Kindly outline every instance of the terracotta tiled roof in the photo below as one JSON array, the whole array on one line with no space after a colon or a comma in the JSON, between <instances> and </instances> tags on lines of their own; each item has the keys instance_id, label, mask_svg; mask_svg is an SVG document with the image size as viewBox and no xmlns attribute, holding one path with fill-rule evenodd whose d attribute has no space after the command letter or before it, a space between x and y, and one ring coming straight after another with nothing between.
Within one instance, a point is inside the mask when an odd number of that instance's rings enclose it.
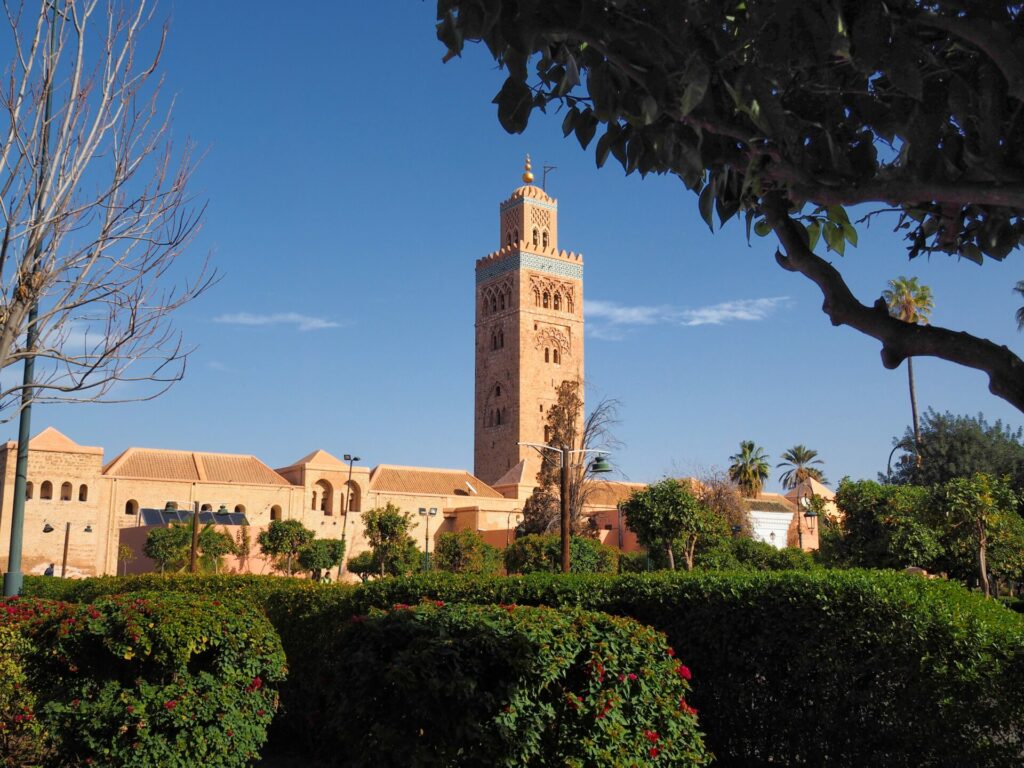
<instances>
[{"instance_id":1,"label":"terracotta tiled roof","mask_svg":"<svg viewBox=\"0 0 1024 768\"><path fill-rule=\"evenodd\" d=\"M348 469L348 465L340 459L325 451L319 449L292 463L289 467L305 466L314 465L320 468Z\"/></svg>"},{"instance_id":2,"label":"terracotta tiled roof","mask_svg":"<svg viewBox=\"0 0 1024 768\"><path fill-rule=\"evenodd\" d=\"M749 511L757 510L775 512L792 512L796 510L796 506L788 499L780 494L768 493L762 493L755 499L747 498L743 499L744 504Z\"/></svg>"},{"instance_id":3,"label":"terracotta tiled roof","mask_svg":"<svg viewBox=\"0 0 1024 768\"><path fill-rule=\"evenodd\" d=\"M29 440L29 446L30 450L40 451L102 454L104 449L97 447L82 446L76 443L59 431L52 427L48 427ZM17 442L12 442L7 445L16 446Z\"/></svg>"},{"instance_id":4,"label":"terracotta tiled roof","mask_svg":"<svg viewBox=\"0 0 1024 768\"><path fill-rule=\"evenodd\" d=\"M647 484L613 481L594 481L586 500L586 507L615 507L618 503L626 501L633 492L644 488Z\"/></svg>"},{"instance_id":5,"label":"terracotta tiled roof","mask_svg":"<svg viewBox=\"0 0 1024 768\"><path fill-rule=\"evenodd\" d=\"M104 474L108 476L169 480L267 485L289 485L287 481L254 456L140 448L129 448L104 468Z\"/></svg>"},{"instance_id":6,"label":"terracotta tiled roof","mask_svg":"<svg viewBox=\"0 0 1024 768\"><path fill-rule=\"evenodd\" d=\"M799 498L816 495L821 497L828 501L832 501L835 497L835 493L830 489L814 478L809 478L785 494L785 497L795 504Z\"/></svg>"},{"instance_id":7,"label":"terracotta tiled roof","mask_svg":"<svg viewBox=\"0 0 1024 768\"><path fill-rule=\"evenodd\" d=\"M397 493L468 496L486 498L503 498L503 496L478 478L463 470L441 469L387 465L378 465L372 472L370 480L370 491Z\"/></svg>"}]
</instances>

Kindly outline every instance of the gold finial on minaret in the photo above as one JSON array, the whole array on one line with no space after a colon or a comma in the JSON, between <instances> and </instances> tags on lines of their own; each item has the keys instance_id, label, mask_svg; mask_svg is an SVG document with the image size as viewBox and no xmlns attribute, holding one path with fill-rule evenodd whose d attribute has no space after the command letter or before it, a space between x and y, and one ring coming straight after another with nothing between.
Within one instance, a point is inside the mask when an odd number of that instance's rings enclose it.
<instances>
[{"instance_id":1,"label":"gold finial on minaret","mask_svg":"<svg viewBox=\"0 0 1024 768\"><path fill-rule=\"evenodd\" d=\"M531 169L531 161L530 156L531 155L527 154L525 160L525 168L524 172L522 176L522 180L527 184L531 184L534 180L534 176Z\"/></svg>"}]
</instances>

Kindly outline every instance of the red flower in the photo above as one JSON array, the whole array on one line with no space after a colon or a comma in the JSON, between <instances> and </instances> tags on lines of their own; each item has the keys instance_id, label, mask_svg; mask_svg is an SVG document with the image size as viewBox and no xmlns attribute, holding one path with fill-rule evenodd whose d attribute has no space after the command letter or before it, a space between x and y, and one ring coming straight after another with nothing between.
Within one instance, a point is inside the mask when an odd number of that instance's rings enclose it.
<instances>
[{"instance_id":1,"label":"red flower","mask_svg":"<svg viewBox=\"0 0 1024 768\"><path fill-rule=\"evenodd\" d=\"M644 733L645 738L652 743L656 743L660 737L658 733L654 731L650 730L646 730Z\"/></svg>"},{"instance_id":2,"label":"red flower","mask_svg":"<svg viewBox=\"0 0 1024 768\"><path fill-rule=\"evenodd\" d=\"M265 711L264 709L260 709L257 711L257 715L261 717L265 715Z\"/></svg>"},{"instance_id":3,"label":"red flower","mask_svg":"<svg viewBox=\"0 0 1024 768\"><path fill-rule=\"evenodd\" d=\"M688 681L692 679L692 674L689 668L685 665L681 665L677 668L677 672L680 677L681 678Z\"/></svg>"},{"instance_id":4,"label":"red flower","mask_svg":"<svg viewBox=\"0 0 1024 768\"><path fill-rule=\"evenodd\" d=\"M134 706L130 705L129 705L126 707L126 711L129 713L134 713Z\"/></svg>"},{"instance_id":5,"label":"red flower","mask_svg":"<svg viewBox=\"0 0 1024 768\"><path fill-rule=\"evenodd\" d=\"M680 698L679 709L686 714L692 715L696 715L698 711L687 703L684 698Z\"/></svg>"},{"instance_id":6,"label":"red flower","mask_svg":"<svg viewBox=\"0 0 1024 768\"><path fill-rule=\"evenodd\" d=\"M440 600L435 600L433 604L437 607L442 607L445 605L444 601Z\"/></svg>"},{"instance_id":7,"label":"red flower","mask_svg":"<svg viewBox=\"0 0 1024 768\"><path fill-rule=\"evenodd\" d=\"M164 703L165 709L169 710L173 710L177 706L178 702L172 699Z\"/></svg>"},{"instance_id":8,"label":"red flower","mask_svg":"<svg viewBox=\"0 0 1024 768\"><path fill-rule=\"evenodd\" d=\"M667 655L670 657L675 657L676 654L674 648L670 647L667 650Z\"/></svg>"},{"instance_id":9,"label":"red flower","mask_svg":"<svg viewBox=\"0 0 1024 768\"><path fill-rule=\"evenodd\" d=\"M628 674L628 679L631 680L635 680L639 677L636 674L632 672Z\"/></svg>"},{"instance_id":10,"label":"red flower","mask_svg":"<svg viewBox=\"0 0 1024 768\"><path fill-rule=\"evenodd\" d=\"M656 747L651 747L648 753L651 758L655 758L657 757L659 753L659 749Z\"/></svg>"}]
</instances>

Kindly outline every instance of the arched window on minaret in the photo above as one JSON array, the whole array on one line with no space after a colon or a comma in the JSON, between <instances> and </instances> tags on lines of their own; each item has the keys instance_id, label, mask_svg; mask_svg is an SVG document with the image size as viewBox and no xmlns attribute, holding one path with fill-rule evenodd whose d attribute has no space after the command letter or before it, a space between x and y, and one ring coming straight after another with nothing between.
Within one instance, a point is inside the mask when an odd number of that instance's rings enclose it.
<instances>
[{"instance_id":1,"label":"arched window on minaret","mask_svg":"<svg viewBox=\"0 0 1024 768\"><path fill-rule=\"evenodd\" d=\"M534 228L532 234L532 243L534 247L538 246L540 242L539 231L537 228Z\"/></svg>"},{"instance_id":2,"label":"arched window on minaret","mask_svg":"<svg viewBox=\"0 0 1024 768\"><path fill-rule=\"evenodd\" d=\"M498 335L498 345L499 349L504 347L504 343L503 330L499 330Z\"/></svg>"},{"instance_id":3,"label":"arched window on minaret","mask_svg":"<svg viewBox=\"0 0 1024 768\"><path fill-rule=\"evenodd\" d=\"M496 385L495 390L495 394L496 398L501 396L501 387L500 385Z\"/></svg>"},{"instance_id":4,"label":"arched window on minaret","mask_svg":"<svg viewBox=\"0 0 1024 768\"><path fill-rule=\"evenodd\" d=\"M496 418L495 422L496 426L500 426L502 422L501 417L501 410L497 408L495 412Z\"/></svg>"},{"instance_id":5,"label":"arched window on minaret","mask_svg":"<svg viewBox=\"0 0 1024 768\"><path fill-rule=\"evenodd\" d=\"M542 304L543 308L549 308L550 302L550 295L546 290L543 294Z\"/></svg>"},{"instance_id":6,"label":"arched window on minaret","mask_svg":"<svg viewBox=\"0 0 1024 768\"><path fill-rule=\"evenodd\" d=\"M512 243L512 235L511 231L507 231L506 234L506 246L507 246L511 247Z\"/></svg>"},{"instance_id":7,"label":"arched window on minaret","mask_svg":"<svg viewBox=\"0 0 1024 768\"><path fill-rule=\"evenodd\" d=\"M553 351L553 363L560 364L560 352L556 347Z\"/></svg>"},{"instance_id":8,"label":"arched window on minaret","mask_svg":"<svg viewBox=\"0 0 1024 768\"><path fill-rule=\"evenodd\" d=\"M499 308L503 311L506 307L506 296L504 292L499 293Z\"/></svg>"},{"instance_id":9,"label":"arched window on minaret","mask_svg":"<svg viewBox=\"0 0 1024 768\"><path fill-rule=\"evenodd\" d=\"M493 313L497 311L497 301L496 297L492 295L490 301L490 311Z\"/></svg>"},{"instance_id":10,"label":"arched window on minaret","mask_svg":"<svg viewBox=\"0 0 1024 768\"><path fill-rule=\"evenodd\" d=\"M561 310L561 304L562 302L560 293L555 292L553 300L553 309L557 311Z\"/></svg>"},{"instance_id":11,"label":"arched window on minaret","mask_svg":"<svg viewBox=\"0 0 1024 768\"><path fill-rule=\"evenodd\" d=\"M533 293L534 295L534 302L537 307L541 306L541 296L539 290L534 289Z\"/></svg>"},{"instance_id":12,"label":"arched window on minaret","mask_svg":"<svg viewBox=\"0 0 1024 768\"><path fill-rule=\"evenodd\" d=\"M572 297L568 296L566 301L567 307L566 306L567 312L572 313L574 312L574 305Z\"/></svg>"},{"instance_id":13,"label":"arched window on minaret","mask_svg":"<svg viewBox=\"0 0 1024 768\"><path fill-rule=\"evenodd\" d=\"M546 363L550 362L550 350L549 348L545 348L544 353L544 359L545 363Z\"/></svg>"},{"instance_id":14,"label":"arched window on minaret","mask_svg":"<svg viewBox=\"0 0 1024 768\"><path fill-rule=\"evenodd\" d=\"M492 351L498 349L498 340L496 335L492 333L491 341L492 343Z\"/></svg>"},{"instance_id":15,"label":"arched window on minaret","mask_svg":"<svg viewBox=\"0 0 1024 768\"><path fill-rule=\"evenodd\" d=\"M542 234L542 245L546 250L549 246L549 234L547 230L544 230Z\"/></svg>"},{"instance_id":16,"label":"arched window on minaret","mask_svg":"<svg viewBox=\"0 0 1024 768\"><path fill-rule=\"evenodd\" d=\"M519 244L520 240L518 229L514 229L513 232L513 239L514 243Z\"/></svg>"}]
</instances>

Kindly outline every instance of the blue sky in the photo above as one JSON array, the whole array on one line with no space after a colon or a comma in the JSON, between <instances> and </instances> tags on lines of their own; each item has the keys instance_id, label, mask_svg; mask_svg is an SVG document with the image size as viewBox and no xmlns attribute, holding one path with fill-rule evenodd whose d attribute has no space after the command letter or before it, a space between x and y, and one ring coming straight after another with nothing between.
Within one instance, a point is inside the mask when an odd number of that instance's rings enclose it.
<instances>
[{"instance_id":1,"label":"blue sky","mask_svg":"<svg viewBox=\"0 0 1024 768\"><path fill-rule=\"evenodd\" d=\"M46 406L34 410L33 433L51 424L81 443L104 446L108 460L130 444L255 454L273 466L283 466L315 449L359 454L365 462L472 468L474 261L498 247L497 206L519 183L523 154L553 166L547 190L560 201L560 247L584 253L588 332L586 355L588 398L613 397L621 401L618 464L629 479L641 481L726 464L742 439L756 440L773 458L798 442L820 451L828 478L874 477L910 418L905 366L892 372L881 367L878 343L848 328L833 328L821 310L821 295L811 283L774 265L772 238L747 240L739 223L712 235L697 214L696 199L672 178L626 176L612 162L599 172L590 153L560 135L561 115L537 116L523 136L509 136L499 127L491 99L504 80L482 48L470 46L465 57L442 65L443 48L434 38L434 3L408 0L356 3L178 2L157 10L171 21L164 66L166 96L175 95L174 139L193 139L206 153L193 188L209 204L205 224L190 256L197 260L209 251L224 276L220 284L177 316L186 341L196 347L184 381L158 400L131 404ZM1012 285L1024 275L1008 263L977 266L943 257L909 262L891 222L876 222L838 264L861 300L874 300L891 277L915 274L935 292L934 323L986 336L1021 353ZM988 393L984 375L932 359L915 360L920 406L1022 422L1018 411Z\"/></svg>"}]
</instances>

